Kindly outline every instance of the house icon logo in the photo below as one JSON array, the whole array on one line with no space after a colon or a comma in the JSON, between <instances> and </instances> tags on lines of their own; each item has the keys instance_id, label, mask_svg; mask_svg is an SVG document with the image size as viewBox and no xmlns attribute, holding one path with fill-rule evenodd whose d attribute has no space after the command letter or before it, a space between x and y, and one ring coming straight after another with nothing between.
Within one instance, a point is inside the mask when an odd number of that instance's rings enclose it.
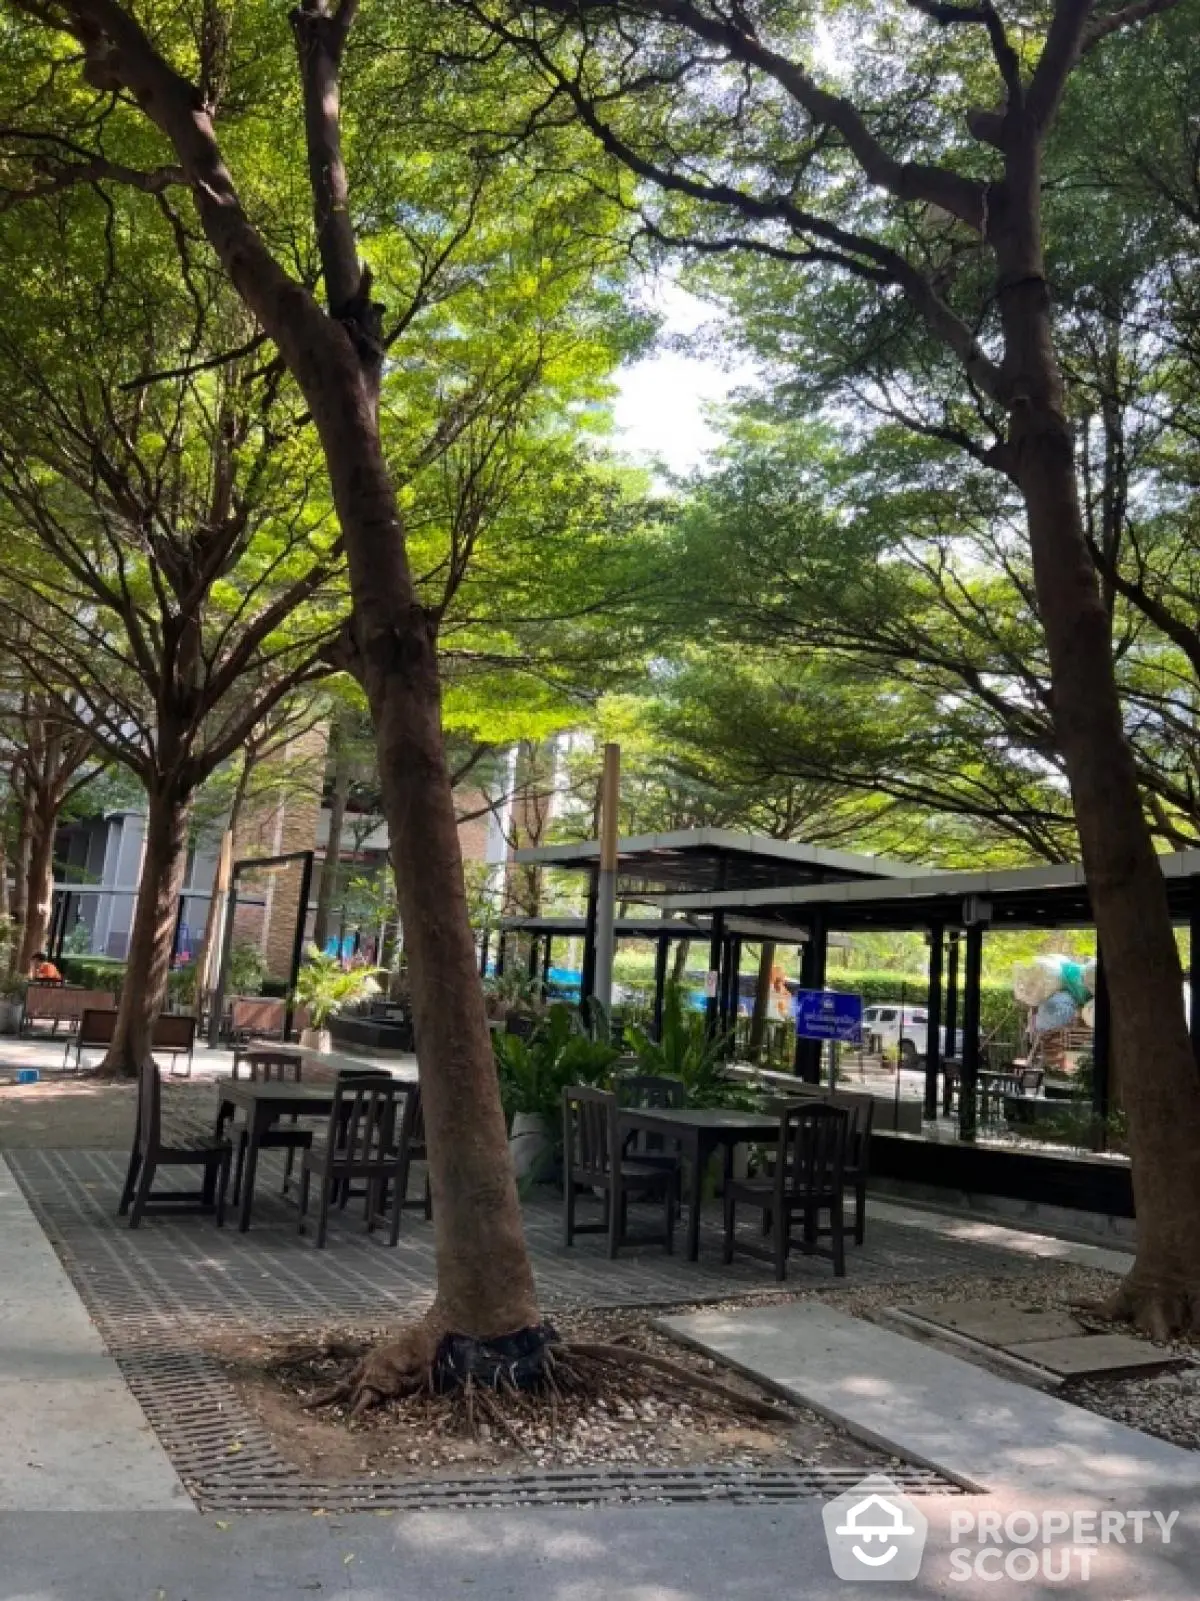
<instances>
[{"instance_id":1,"label":"house icon logo","mask_svg":"<svg viewBox=\"0 0 1200 1601\"><path fill-rule=\"evenodd\" d=\"M918 1577L928 1527L926 1518L885 1475L871 1475L824 1507L823 1518L834 1573L843 1580L870 1580L909 1581Z\"/></svg>"}]
</instances>

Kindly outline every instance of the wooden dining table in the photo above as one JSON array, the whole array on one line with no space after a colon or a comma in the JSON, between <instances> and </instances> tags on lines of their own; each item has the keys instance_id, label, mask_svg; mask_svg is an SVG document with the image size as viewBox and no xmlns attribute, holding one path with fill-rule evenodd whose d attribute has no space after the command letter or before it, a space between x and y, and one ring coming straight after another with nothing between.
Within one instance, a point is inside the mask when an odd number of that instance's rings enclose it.
<instances>
[{"instance_id":1,"label":"wooden dining table","mask_svg":"<svg viewBox=\"0 0 1200 1601\"><path fill-rule=\"evenodd\" d=\"M774 1143L779 1136L779 1114L768 1111L744 1111L732 1109L646 1108L627 1107L619 1111L619 1126L623 1132L643 1132L660 1136L667 1142L675 1144L690 1166L689 1214L686 1241L687 1260L697 1261L699 1253L699 1233L704 1172L710 1157L718 1149L723 1152L725 1183L732 1179L734 1148L749 1143Z\"/></svg>"},{"instance_id":2,"label":"wooden dining table","mask_svg":"<svg viewBox=\"0 0 1200 1601\"><path fill-rule=\"evenodd\" d=\"M239 1232L246 1232L250 1224L258 1157L263 1137L275 1122L284 1117L328 1118L333 1108L337 1082L258 1082L228 1079L220 1082L216 1134L222 1138L226 1125L239 1110L245 1115L248 1136L239 1207ZM394 1073L401 1082L416 1084L416 1074ZM355 1067L366 1068L365 1060L356 1060Z\"/></svg>"}]
</instances>

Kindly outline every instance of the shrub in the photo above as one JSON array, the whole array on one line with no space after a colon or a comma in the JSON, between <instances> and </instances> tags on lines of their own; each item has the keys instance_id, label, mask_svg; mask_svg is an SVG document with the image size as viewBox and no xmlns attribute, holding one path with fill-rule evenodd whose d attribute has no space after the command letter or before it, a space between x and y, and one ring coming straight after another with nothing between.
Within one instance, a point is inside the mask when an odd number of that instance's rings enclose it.
<instances>
[{"instance_id":1,"label":"shrub","mask_svg":"<svg viewBox=\"0 0 1200 1601\"><path fill-rule=\"evenodd\" d=\"M92 955L64 955L59 965L66 983L86 988L111 991L119 997L126 970L125 962L110 958Z\"/></svg>"},{"instance_id":2,"label":"shrub","mask_svg":"<svg viewBox=\"0 0 1200 1601\"><path fill-rule=\"evenodd\" d=\"M864 1007L889 1002L908 1005L926 1005L928 997L927 975L873 971L831 970L827 975L826 987L837 992L862 995ZM998 1037L1015 1042L1020 1036L1023 1024L1023 1010L1016 1001L1008 984L994 980L981 983L981 1024L985 1038ZM957 1026L962 1027L962 965L960 959L959 976Z\"/></svg>"},{"instance_id":3,"label":"shrub","mask_svg":"<svg viewBox=\"0 0 1200 1601\"><path fill-rule=\"evenodd\" d=\"M259 946L254 942L242 940L234 944L230 953L227 986L228 993L243 996L256 996L263 993L263 983L266 972L266 960Z\"/></svg>"}]
</instances>

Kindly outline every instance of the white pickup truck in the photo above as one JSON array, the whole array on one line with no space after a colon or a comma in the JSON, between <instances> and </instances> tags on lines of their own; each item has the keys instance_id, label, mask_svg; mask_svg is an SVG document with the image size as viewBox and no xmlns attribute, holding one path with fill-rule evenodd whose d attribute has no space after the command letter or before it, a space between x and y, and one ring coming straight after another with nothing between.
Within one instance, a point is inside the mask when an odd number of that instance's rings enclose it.
<instances>
[{"instance_id":1,"label":"white pickup truck","mask_svg":"<svg viewBox=\"0 0 1200 1601\"><path fill-rule=\"evenodd\" d=\"M904 1007L891 1003L882 1003L864 1008L862 1020L863 1047L869 1052L880 1054L897 1053L903 1066L912 1067L925 1058L928 1042L928 1012L925 1006ZM944 1027L941 1031L943 1054L948 1053L947 1032ZM956 1029L955 1048L961 1049L963 1034Z\"/></svg>"}]
</instances>

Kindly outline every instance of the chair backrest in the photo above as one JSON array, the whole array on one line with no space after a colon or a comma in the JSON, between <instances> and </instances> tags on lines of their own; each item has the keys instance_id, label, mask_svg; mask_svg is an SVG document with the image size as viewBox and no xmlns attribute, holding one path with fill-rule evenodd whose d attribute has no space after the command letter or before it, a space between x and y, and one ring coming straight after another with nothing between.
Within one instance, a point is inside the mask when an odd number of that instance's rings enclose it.
<instances>
[{"instance_id":1,"label":"chair backrest","mask_svg":"<svg viewBox=\"0 0 1200 1601\"><path fill-rule=\"evenodd\" d=\"M161 1147L161 1081L158 1065L152 1061L143 1064L139 1080L137 1143L144 1161L152 1162Z\"/></svg>"},{"instance_id":2,"label":"chair backrest","mask_svg":"<svg viewBox=\"0 0 1200 1601\"><path fill-rule=\"evenodd\" d=\"M812 1100L802 1100L785 1107L780 1115L779 1158L776 1164L776 1191L780 1199L797 1199L821 1194L840 1193L846 1161L851 1117L846 1108Z\"/></svg>"},{"instance_id":3,"label":"chair backrest","mask_svg":"<svg viewBox=\"0 0 1200 1601\"><path fill-rule=\"evenodd\" d=\"M382 1160L393 1147L398 1094L405 1088L389 1074L370 1072L356 1075L342 1074L336 1081L329 1130L329 1148L339 1160L358 1161Z\"/></svg>"},{"instance_id":4,"label":"chair backrest","mask_svg":"<svg viewBox=\"0 0 1200 1601\"><path fill-rule=\"evenodd\" d=\"M290 1076L298 1077L299 1061L293 1054L267 1049L255 1049L244 1053L243 1058L247 1066L250 1082L270 1082L273 1078L283 1082Z\"/></svg>"},{"instance_id":5,"label":"chair backrest","mask_svg":"<svg viewBox=\"0 0 1200 1601\"><path fill-rule=\"evenodd\" d=\"M25 997L25 1014L28 1019L68 1020L81 1018L85 1010L115 1010L115 998L112 992L58 984L37 983L28 985Z\"/></svg>"},{"instance_id":6,"label":"chair backrest","mask_svg":"<svg viewBox=\"0 0 1200 1601\"><path fill-rule=\"evenodd\" d=\"M1020 1071L1020 1089L1023 1094L1035 1094L1041 1089L1044 1078L1044 1068L1025 1068Z\"/></svg>"},{"instance_id":7,"label":"chair backrest","mask_svg":"<svg viewBox=\"0 0 1200 1601\"><path fill-rule=\"evenodd\" d=\"M152 1037L152 1048L167 1049L192 1050L196 1028L196 1017L186 1014L163 1013L155 1020Z\"/></svg>"},{"instance_id":8,"label":"chair backrest","mask_svg":"<svg viewBox=\"0 0 1200 1601\"><path fill-rule=\"evenodd\" d=\"M108 1009L88 1007L81 1014L77 1040L80 1047L110 1044L114 1038L117 1015L116 1008Z\"/></svg>"},{"instance_id":9,"label":"chair backrest","mask_svg":"<svg viewBox=\"0 0 1200 1601\"><path fill-rule=\"evenodd\" d=\"M411 1151L415 1149L424 1149L426 1139L421 1089L419 1083L401 1083L404 1099L400 1136L402 1141L406 1141Z\"/></svg>"},{"instance_id":10,"label":"chair backrest","mask_svg":"<svg viewBox=\"0 0 1200 1601\"><path fill-rule=\"evenodd\" d=\"M828 1097L828 1104L845 1109L849 1118L846 1161L856 1166L864 1165L868 1153L876 1106L875 1096L839 1092L835 1090Z\"/></svg>"},{"instance_id":11,"label":"chair backrest","mask_svg":"<svg viewBox=\"0 0 1200 1601\"><path fill-rule=\"evenodd\" d=\"M604 1178L611 1174L615 1157L619 1156L618 1102L615 1094L590 1087L570 1086L563 1090L565 1180Z\"/></svg>"},{"instance_id":12,"label":"chair backrest","mask_svg":"<svg viewBox=\"0 0 1200 1601\"><path fill-rule=\"evenodd\" d=\"M662 1075L645 1075L632 1074L618 1076L613 1083L620 1105L639 1108L682 1108L686 1101L686 1087L682 1080Z\"/></svg>"}]
</instances>

